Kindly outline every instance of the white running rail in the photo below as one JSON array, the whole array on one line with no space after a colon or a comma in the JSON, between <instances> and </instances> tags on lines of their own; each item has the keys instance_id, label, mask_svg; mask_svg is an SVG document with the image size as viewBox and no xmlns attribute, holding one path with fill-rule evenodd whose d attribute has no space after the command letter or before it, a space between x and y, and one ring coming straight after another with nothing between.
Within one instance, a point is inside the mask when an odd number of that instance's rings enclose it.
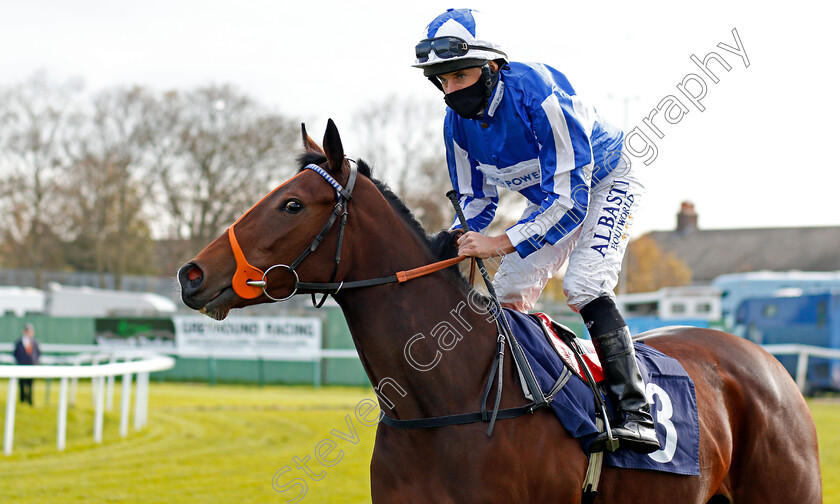
<instances>
[{"instance_id":1,"label":"white running rail","mask_svg":"<svg viewBox=\"0 0 840 504\"><path fill-rule=\"evenodd\" d=\"M65 450L68 401L70 397L69 384L73 379L73 394L78 378L91 378L95 413L94 420L94 442L102 443L102 436L106 393L105 384L108 379L108 404L112 405L114 376L122 376L122 385L120 423L120 436L127 437L130 406L132 378L136 375L135 408L135 429L139 429L146 425L148 410L148 393L149 373L171 369L175 364L175 360L171 357L152 354L100 354L69 357L70 365L0 365L0 378L9 378L6 408L3 451L5 455L11 455L13 446L15 415L17 400L18 382L19 378L60 378L57 435L57 450ZM115 362L122 359L126 362ZM81 365L88 362L92 365Z\"/></svg>"}]
</instances>

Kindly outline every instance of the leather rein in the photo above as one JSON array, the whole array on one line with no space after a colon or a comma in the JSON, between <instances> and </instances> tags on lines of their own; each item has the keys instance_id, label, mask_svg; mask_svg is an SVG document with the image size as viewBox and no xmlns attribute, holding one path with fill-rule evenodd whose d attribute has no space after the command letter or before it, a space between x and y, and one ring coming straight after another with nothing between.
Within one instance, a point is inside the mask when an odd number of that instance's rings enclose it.
<instances>
[{"instance_id":1,"label":"leather rein","mask_svg":"<svg viewBox=\"0 0 840 504\"><path fill-rule=\"evenodd\" d=\"M320 166L313 164L309 164L289 182L309 170L318 174L336 190L336 205L319 233L307 248L290 264L275 264L264 271L252 265L247 261L235 235L234 228L239 221L266 198L285 185L284 183L259 201L228 228L227 232L237 265L232 281L232 287L235 293L244 299L252 299L264 295L274 301L286 301L299 292L312 293L313 304L320 308L328 295L337 295L341 290L367 287L392 283L403 283L444 269L459 263L468 258L464 256L452 258L409 270L399 271L392 275L370 279L354 281L335 281L340 261L344 234L348 215L347 210L358 175L356 166L352 164L346 187L345 188ZM339 223L337 244L332 273L329 282L301 282L296 270L306 257L315 251L336 222ZM287 296L280 298L269 295L267 274L276 268L285 269L294 275L295 283L292 292ZM315 292L324 294L319 303L315 301Z\"/></svg>"}]
</instances>

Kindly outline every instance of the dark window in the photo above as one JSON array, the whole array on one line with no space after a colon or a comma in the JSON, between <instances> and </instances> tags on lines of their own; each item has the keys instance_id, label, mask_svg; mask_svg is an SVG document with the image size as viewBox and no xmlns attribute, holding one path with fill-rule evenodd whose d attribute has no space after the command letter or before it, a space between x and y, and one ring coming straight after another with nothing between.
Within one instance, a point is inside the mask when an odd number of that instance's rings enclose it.
<instances>
[{"instance_id":1,"label":"dark window","mask_svg":"<svg viewBox=\"0 0 840 504\"><path fill-rule=\"evenodd\" d=\"M657 302L648 302L644 303L625 304L625 310L628 315L640 316L655 315L657 312Z\"/></svg>"}]
</instances>

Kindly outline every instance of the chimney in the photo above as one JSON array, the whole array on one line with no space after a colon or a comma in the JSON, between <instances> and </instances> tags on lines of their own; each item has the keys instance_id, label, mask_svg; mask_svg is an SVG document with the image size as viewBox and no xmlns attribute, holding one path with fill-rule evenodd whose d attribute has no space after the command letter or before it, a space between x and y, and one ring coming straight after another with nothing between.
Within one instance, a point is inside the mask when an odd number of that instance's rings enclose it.
<instances>
[{"instance_id":1,"label":"chimney","mask_svg":"<svg viewBox=\"0 0 840 504\"><path fill-rule=\"evenodd\" d=\"M676 231L679 233L687 234L697 229L697 221L698 217L695 211L693 203L687 201L682 202L680 211L677 215L677 226Z\"/></svg>"}]
</instances>

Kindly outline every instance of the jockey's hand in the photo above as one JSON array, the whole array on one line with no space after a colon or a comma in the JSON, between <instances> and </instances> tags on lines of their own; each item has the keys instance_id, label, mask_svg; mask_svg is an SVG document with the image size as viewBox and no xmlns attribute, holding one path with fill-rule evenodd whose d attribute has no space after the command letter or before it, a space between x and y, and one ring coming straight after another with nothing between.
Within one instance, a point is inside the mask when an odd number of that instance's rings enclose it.
<instances>
[{"instance_id":1,"label":"jockey's hand","mask_svg":"<svg viewBox=\"0 0 840 504\"><path fill-rule=\"evenodd\" d=\"M460 236L456 243L459 245L458 256L464 256L475 257L483 259L495 256L503 255L513 252L515 249L506 234L495 236L486 236L476 232L470 231Z\"/></svg>"}]
</instances>

